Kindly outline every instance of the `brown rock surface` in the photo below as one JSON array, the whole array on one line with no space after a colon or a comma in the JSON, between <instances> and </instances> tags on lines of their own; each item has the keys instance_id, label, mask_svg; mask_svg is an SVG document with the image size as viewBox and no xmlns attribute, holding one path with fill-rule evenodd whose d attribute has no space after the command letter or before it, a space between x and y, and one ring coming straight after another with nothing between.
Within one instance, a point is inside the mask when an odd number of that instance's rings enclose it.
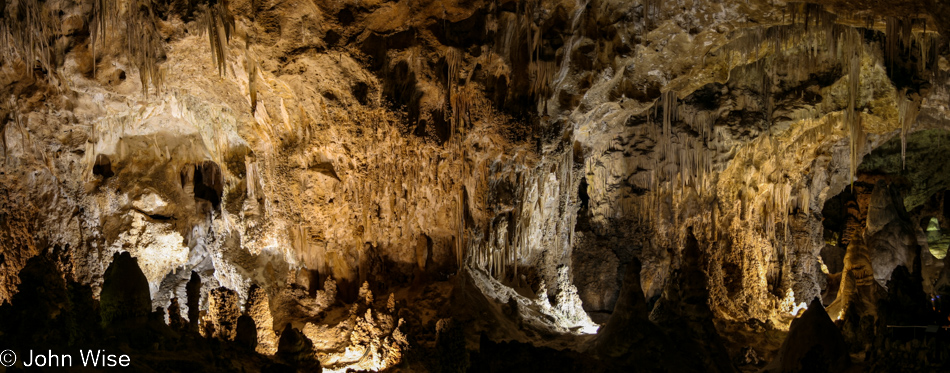
<instances>
[{"instance_id":1,"label":"brown rock surface","mask_svg":"<svg viewBox=\"0 0 950 373\"><path fill-rule=\"evenodd\" d=\"M234 340L236 336L238 323L238 319L241 315L238 297L236 292L232 290L222 287L220 287L211 291L208 296L209 300L208 312L208 316L214 328L214 337L229 340Z\"/></svg>"},{"instance_id":2,"label":"brown rock surface","mask_svg":"<svg viewBox=\"0 0 950 373\"><path fill-rule=\"evenodd\" d=\"M792 322L787 336L781 347L775 360L765 369L769 372L843 372L852 364L848 355L848 346L838 329L831 320L819 301L815 298L801 317L796 319Z\"/></svg>"},{"instance_id":3,"label":"brown rock surface","mask_svg":"<svg viewBox=\"0 0 950 373\"><path fill-rule=\"evenodd\" d=\"M70 284L98 299L103 323L133 318L167 353L195 347L192 363L211 350L195 332L206 331L223 339L255 338L257 353L278 353L277 324L288 365L320 360L327 370L372 369L428 370L440 343L463 344L472 369L518 370L541 358L567 369L590 364L592 370L634 366L603 345L632 323L651 330L636 338L670 337L652 346L682 345L711 370L732 371L731 361L772 357L779 336L808 301L823 295L835 300L828 312L836 318L849 312L873 319L882 291L895 268L911 268L897 283L922 281L934 295L950 294L950 269L929 250L921 222L937 216L948 230L950 174L946 159L950 122L950 53L945 0L827 1L792 3L757 0L692 1L562 0L275 0L271 1L23 0L0 2L0 301L13 302L34 271L27 264L50 247L47 259ZM249 353L249 360L201 362L197 368L260 370L267 358ZM164 329L145 320L157 309L168 309L172 325L187 319L190 327ZM445 332L464 336L439 343L438 320L457 320ZM48 312L55 313L62 297L51 292ZM494 365L491 354L512 359L512 365ZM587 361L594 352L612 357L600 362ZM864 334L869 321L844 333ZM637 350L620 340L617 351ZM659 325L642 318L649 311Z\"/></svg>"},{"instance_id":4,"label":"brown rock surface","mask_svg":"<svg viewBox=\"0 0 950 373\"><path fill-rule=\"evenodd\" d=\"M274 323L270 308L270 304L269 299L266 293L262 288L252 285L248 293L248 297L245 306L245 313L252 318L256 329L256 350L260 353L268 355L272 355L276 352L277 342L277 337L273 327Z\"/></svg>"}]
</instances>

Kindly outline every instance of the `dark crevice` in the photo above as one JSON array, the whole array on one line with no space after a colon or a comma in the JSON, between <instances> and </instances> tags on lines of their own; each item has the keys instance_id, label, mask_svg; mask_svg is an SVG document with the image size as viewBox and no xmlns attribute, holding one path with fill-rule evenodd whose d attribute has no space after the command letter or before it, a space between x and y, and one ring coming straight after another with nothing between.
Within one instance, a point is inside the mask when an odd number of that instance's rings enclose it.
<instances>
[{"instance_id":1,"label":"dark crevice","mask_svg":"<svg viewBox=\"0 0 950 373\"><path fill-rule=\"evenodd\" d=\"M150 219L164 221L175 219L172 217L159 214L150 214L148 215L147 215Z\"/></svg>"},{"instance_id":2,"label":"dark crevice","mask_svg":"<svg viewBox=\"0 0 950 373\"><path fill-rule=\"evenodd\" d=\"M112 164L110 158L106 155L100 154L97 155L95 163L93 167L93 174L95 175L102 176L104 180L115 175L112 169Z\"/></svg>"},{"instance_id":3,"label":"dark crevice","mask_svg":"<svg viewBox=\"0 0 950 373\"><path fill-rule=\"evenodd\" d=\"M223 194L223 175L218 165L211 161L205 161L200 165L195 165L194 182L194 191L196 199L203 199L209 201L215 209L219 208Z\"/></svg>"}]
</instances>

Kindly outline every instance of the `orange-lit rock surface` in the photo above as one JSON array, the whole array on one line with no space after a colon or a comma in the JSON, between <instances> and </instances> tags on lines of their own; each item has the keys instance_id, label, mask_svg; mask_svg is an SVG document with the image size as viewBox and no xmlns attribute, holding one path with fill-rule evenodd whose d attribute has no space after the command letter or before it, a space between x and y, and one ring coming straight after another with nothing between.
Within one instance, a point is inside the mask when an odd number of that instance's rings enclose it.
<instances>
[{"instance_id":1,"label":"orange-lit rock surface","mask_svg":"<svg viewBox=\"0 0 950 373\"><path fill-rule=\"evenodd\" d=\"M903 351L876 310L905 293L882 290L899 270L896 282L919 298L917 281L937 313L947 317L938 295L950 297L945 235L950 234L950 167L945 153L950 128L949 8L941 1L821 1L818 4L724 0L70 0L0 2L0 301L13 308L30 261L42 258L61 273L67 292L111 313L109 269L116 255L133 258L148 290L152 314L135 313L164 352L188 345L202 360L205 337L250 353L256 360L200 366L218 369L517 370L539 361L564 370L586 368L592 372L638 366L621 354L639 347L620 340L631 325L651 325L636 338L656 339L643 358L659 359L656 368L754 370L791 353L781 343L793 320L821 297L832 319L849 313L870 318L859 328L861 347L850 346L855 363L886 370L871 350ZM701 363L663 364L666 347Z\"/></svg>"}]
</instances>

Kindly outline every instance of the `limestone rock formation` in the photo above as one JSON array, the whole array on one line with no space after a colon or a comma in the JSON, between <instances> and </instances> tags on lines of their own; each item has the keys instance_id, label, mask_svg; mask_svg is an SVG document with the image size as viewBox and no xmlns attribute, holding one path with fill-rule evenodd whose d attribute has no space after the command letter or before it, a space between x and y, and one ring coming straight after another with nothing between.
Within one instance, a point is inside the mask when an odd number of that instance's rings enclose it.
<instances>
[{"instance_id":1,"label":"limestone rock formation","mask_svg":"<svg viewBox=\"0 0 950 373\"><path fill-rule=\"evenodd\" d=\"M882 370L943 370L938 345L885 327L890 322L923 327L950 325L950 267L945 257L950 228L950 5L944 0L774 2L762 0L683 1L633 0L192 0L0 1L0 300L17 321L31 308L49 317L43 329L67 327L72 335L106 333L121 347L139 332L139 370L256 371L322 367L329 370L622 370L648 360L652 370L711 370L757 369L778 354L788 370L828 358L779 346L796 319L820 325L812 299L821 296L860 366ZM459 357L458 365L440 361L439 350ZM10 335L25 336L18 326L0 324ZM930 359L913 359L907 350L919 348ZM891 312L900 304L914 305L914 313Z\"/></svg>"},{"instance_id":2,"label":"limestone rock formation","mask_svg":"<svg viewBox=\"0 0 950 373\"><path fill-rule=\"evenodd\" d=\"M736 370L712 321L712 312L708 305L709 297L707 279L700 266L704 259L704 255L700 250L698 242L692 232L688 231L685 248L680 252L680 266L673 273L661 297L650 315L650 319L668 331L675 345L684 346L688 350L692 350L696 360L700 361L707 371L732 372Z\"/></svg>"},{"instance_id":3,"label":"limestone rock formation","mask_svg":"<svg viewBox=\"0 0 950 373\"><path fill-rule=\"evenodd\" d=\"M882 286L875 281L873 266L870 259L871 253L863 237L859 234L850 241L844 260L844 268L842 272L841 283L836 298L832 304L828 306L828 312L834 319L842 319L846 311L853 309L857 313L857 317L876 317L877 301L883 297L884 290Z\"/></svg>"},{"instance_id":4,"label":"limestone rock formation","mask_svg":"<svg viewBox=\"0 0 950 373\"><path fill-rule=\"evenodd\" d=\"M127 252L115 254L111 263L105 272L100 297L100 315L104 325L121 324L125 323L144 324L152 308L147 281L136 260Z\"/></svg>"},{"instance_id":5,"label":"limestone rock formation","mask_svg":"<svg viewBox=\"0 0 950 373\"><path fill-rule=\"evenodd\" d=\"M659 327L648 319L649 310L641 288L639 279L640 264L635 260L628 265L627 273L624 278L623 289L618 299L616 309L599 334L593 348L605 361L617 361L607 365L614 370L640 369L653 370L666 368L681 371L704 371L710 367L696 358L694 346L677 345L676 338L672 338Z\"/></svg>"},{"instance_id":6,"label":"limestone rock formation","mask_svg":"<svg viewBox=\"0 0 950 373\"><path fill-rule=\"evenodd\" d=\"M235 331L235 336L234 340L239 344L249 348L250 349L256 349L258 342L257 328L255 324L254 319L247 315L241 315L237 320Z\"/></svg>"},{"instance_id":7,"label":"limestone rock formation","mask_svg":"<svg viewBox=\"0 0 950 373\"><path fill-rule=\"evenodd\" d=\"M778 352L776 359L766 368L766 372L843 372L852 364L848 355L849 349L844 339L825 311L819 300L815 299L809 304L808 308L801 317L793 321L789 329L788 335Z\"/></svg>"},{"instance_id":8,"label":"limestone rock formation","mask_svg":"<svg viewBox=\"0 0 950 373\"><path fill-rule=\"evenodd\" d=\"M187 320L183 318L181 312L181 308L178 302L178 298L173 298L170 302L168 309L169 326L170 326L174 329L180 330L184 330L188 325Z\"/></svg>"},{"instance_id":9,"label":"limestone rock formation","mask_svg":"<svg viewBox=\"0 0 950 373\"><path fill-rule=\"evenodd\" d=\"M314 359L313 343L298 330L287 324L281 332L276 356L283 361L296 368L319 372L322 371L320 367L320 362Z\"/></svg>"},{"instance_id":10,"label":"limestone rock formation","mask_svg":"<svg viewBox=\"0 0 950 373\"><path fill-rule=\"evenodd\" d=\"M71 331L70 325L77 322L77 317L99 315L79 315L72 309L66 283L61 276L62 274L46 256L40 255L30 259L19 273L18 277L20 281L17 292L10 303L0 307L0 315L4 319L1 337L7 343L39 348L46 344L51 345L62 344L82 335L68 332L64 333L55 331ZM13 306L15 300L16 307Z\"/></svg>"},{"instance_id":11,"label":"limestone rock formation","mask_svg":"<svg viewBox=\"0 0 950 373\"><path fill-rule=\"evenodd\" d=\"M890 278L892 273L897 266L903 266L907 268L914 268L913 263L917 259L918 233L905 210L902 196L899 190L892 185L888 185L882 180L878 180L873 190L867 216L867 230L866 235L872 251L873 265L875 269L874 277L883 286Z\"/></svg>"},{"instance_id":12,"label":"limestone rock formation","mask_svg":"<svg viewBox=\"0 0 950 373\"><path fill-rule=\"evenodd\" d=\"M244 308L247 316L251 317L256 328L255 335L257 339L255 344L257 352L268 355L272 355L276 352L277 342L278 341L273 327L274 323L270 308L269 298L264 290L258 286L252 285L248 293L247 301Z\"/></svg>"},{"instance_id":13,"label":"limestone rock formation","mask_svg":"<svg viewBox=\"0 0 950 373\"><path fill-rule=\"evenodd\" d=\"M239 302L237 297L237 293L232 290L222 287L210 291L209 295L208 316L213 326L214 337L233 341L236 337L238 321L241 315Z\"/></svg>"}]
</instances>

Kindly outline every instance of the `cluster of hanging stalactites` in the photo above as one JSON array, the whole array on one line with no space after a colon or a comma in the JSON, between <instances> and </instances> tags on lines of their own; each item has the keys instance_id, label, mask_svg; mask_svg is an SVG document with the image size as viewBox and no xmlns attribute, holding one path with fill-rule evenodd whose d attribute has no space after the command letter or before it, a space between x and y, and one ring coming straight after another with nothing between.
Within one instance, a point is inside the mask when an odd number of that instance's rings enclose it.
<instances>
[{"instance_id":1,"label":"cluster of hanging stalactites","mask_svg":"<svg viewBox=\"0 0 950 373\"><path fill-rule=\"evenodd\" d=\"M60 32L60 23L55 13L59 10L53 8L52 4L43 1L33 0L22 0L12 3L8 8L6 3L0 3L0 53L5 56L16 55L26 64L31 72L37 66L48 72L57 66L53 42Z\"/></svg>"},{"instance_id":2,"label":"cluster of hanging stalactites","mask_svg":"<svg viewBox=\"0 0 950 373\"><path fill-rule=\"evenodd\" d=\"M154 2L149 0L130 0L124 3L119 0L95 0L93 4L90 28L90 43L95 61L98 46L106 43L106 38L119 36L123 37L124 51L130 63L138 69L143 92L148 95L148 89L150 85L159 90L164 83L164 75L158 64L165 54L162 38L158 30L157 15Z\"/></svg>"},{"instance_id":3,"label":"cluster of hanging stalactites","mask_svg":"<svg viewBox=\"0 0 950 373\"><path fill-rule=\"evenodd\" d=\"M485 227L473 227L471 239L467 241L467 254L473 265L484 269L496 279L504 281L517 279L519 268L528 265L544 250L553 250L559 253L568 252L573 245L578 200L574 199L574 149L567 146L560 156L548 162L543 162L536 172L526 173L505 166L503 170L497 170L485 181L491 191L492 184L505 179L514 186L517 197L512 211L493 217Z\"/></svg>"},{"instance_id":4,"label":"cluster of hanging stalactites","mask_svg":"<svg viewBox=\"0 0 950 373\"><path fill-rule=\"evenodd\" d=\"M843 121L849 137L850 175L853 180L867 141L861 118L861 70L866 56L865 33L882 23L886 24L884 53L887 63L893 64L902 52L920 51L918 70L929 75L936 64L934 33L919 30L925 21L909 19L862 17L841 17L815 4L794 3L789 5L783 25L752 29L723 48L730 61L729 66L751 63L764 64L759 70L767 70L766 64L774 63L774 57L794 53L804 56L802 67L789 71L791 80L805 80L822 60L838 61L847 76L847 106L838 118ZM670 91L662 94L655 105L653 117L662 117L661 125L656 125L656 163L651 172L639 172L632 180L649 190L635 205L641 219L652 220L665 204L675 204L678 195L689 186L696 186L698 194L703 195L704 178L712 168L709 151L702 146L710 141L706 134L715 132L713 124L718 113L678 110L675 93ZM788 215L792 205L789 201L796 199L801 210L809 211L810 190L804 186L796 188L789 184L766 183L769 196L762 207L779 214L763 214L769 237L775 239L774 228L781 220L787 233ZM917 93L901 91L896 95L903 140L915 121L922 100ZM761 90L764 97L760 106L771 129L772 111L770 95L772 82L764 72ZM695 143L677 137L678 132L670 129L672 123L684 123L701 136ZM834 126L831 120L809 130L802 137L816 140L829 136ZM811 120L806 113L796 113L800 120ZM793 190L799 190L797 198L791 197ZM864 29L852 26L864 23ZM819 115L820 110L811 114ZM590 169L588 173L598 172Z\"/></svg>"},{"instance_id":5,"label":"cluster of hanging stalactites","mask_svg":"<svg viewBox=\"0 0 950 373\"><path fill-rule=\"evenodd\" d=\"M847 78L847 106L833 117L843 122L849 138L850 173L853 180L867 141L861 118L861 70L868 56L865 34L885 23L885 55L888 63L916 47L920 52L918 68L928 72L936 65L934 33L916 31L919 21L859 16L841 16L827 11L819 4L791 3L781 24L746 30L743 35L721 49L729 60L728 67L755 63L762 72L761 89L763 100L745 103L748 109L762 111L769 129L773 118L771 65L778 56L797 55L801 65L789 71L786 79L803 81L824 62L837 61ZM717 172L710 143L716 142L721 131L714 126L722 112L718 110L703 110L680 104L676 92L671 89L661 94L648 118L654 145L653 157L626 157L622 166L604 164L617 161L610 157L586 162L584 172L588 179L603 185L591 185L592 199L606 202L592 207L594 215L609 219L636 217L643 223L666 219L676 226L676 206L688 198L709 196ZM763 210L756 214L764 220L767 235L774 240L777 226L788 235L789 214L796 208L808 214L812 197L809 187L790 181L763 181L758 186L767 195L748 202L745 216L751 216L753 210ZM516 242L528 235L519 232L527 220L523 219L506 228L515 238L514 249L501 252L489 250L476 254L479 262L499 273L519 257L519 249L528 245ZM897 103L904 138L920 108L920 97L912 93L900 92ZM823 120L802 134L800 141L818 141L831 135L834 125L832 120ZM512 22L505 34L502 51L511 50L516 34L532 35L532 27L524 28L524 23ZM809 121L817 119L822 110L795 112L793 119ZM568 64L563 61L550 85L556 86L568 76ZM653 20L659 12L660 4L650 1L644 9L644 15ZM635 193L611 193L619 184L633 189ZM769 142L776 157L781 156L770 131ZM624 180L614 170L636 170ZM572 18L572 30L581 13L580 9ZM607 149L593 149L593 154L605 154ZM518 20L528 20L528 10ZM524 203L522 208L530 210L534 206ZM538 44L525 42L533 50ZM480 241L495 242L490 236Z\"/></svg>"},{"instance_id":6,"label":"cluster of hanging stalactites","mask_svg":"<svg viewBox=\"0 0 950 373\"><path fill-rule=\"evenodd\" d=\"M487 57L489 65L498 58L511 68L519 72L520 67L525 67L525 76L512 76L506 73L504 77L514 85L515 80L526 79L530 94L540 100L547 96L558 83L553 81L557 69L553 61L541 61L541 28L538 23L540 15L537 1L517 2L515 12L500 12L496 5L491 6L486 20L485 33L495 39ZM525 210L515 215L527 218L510 221L492 220L488 228L466 227L465 211L466 195L463 184L459 183L455 201L455 225L456 237L454 251L460 268L468 257L500 278L516 271L518 258L526 256L529 245L524 237L529 231L526 225L531 224L530 215L534 206L524 203L514 208ZM463 144L465 127L472 121L470 114L475 103L476 89L471 83L471 73L476 69L468 69L469 76L460 78L460 72L466 69L462 52L450 47L446 53L448 105L452 115L447 115L451 128L451 139L448 146L454 149L456 160L459 164L459 181L463 176L479 172L479 170L469 170L464 161L465 153ZM516 193L528 193L528 184L544 182L542 171L535 179L523 178L521 187ZM510 244L501 244L504 240L499 236L510 230ZM575 12L573 29L577 28L577 21L584 7ZM569 56L565 56L560 72L566 72ZM558 180L570 180L562 175Z\"/></svg>"},{"instance_id":7,"label":"cluster of hanging stalactites","mask_svg":"<svg viewBox=\"0 0 950 373\"><path fill-rule=\"evenodd\" d=\"M592 196L598 200L614 201L609 191L615 183L629 183L636 193L618 193L621 197L614 202L591 207L598 210L594 213L608 219L635 216L642 222L655 222L662 219L675 226L678 218L676 206L690 198L707 196L715 179L709 177L719 171L714 162L715 151L709 148L710 144L717 142L721 132L713 125L723 112L716 110L700 110L692 106L680 105L675 91L669 89L658 98L648 119L654 144L653 157L634 157L624 161L638 164L623 165L620 169L635 170L631 176L622 182L612 172L616 167L603 162L611 162L609 157L586 165L585 174L604 185L592 185ZM724 47L727 56L736 63L730 62L729 66L756 63L762 74L762 100L736 103L748 110L761 110L771 129L773 107L770 96L773 80L769 75L770 66L778 55L797 54L804 65L792 70L788 79L806 80L823 60L838 60L848 76L848 106L840 117L844 121L851 137L852 170L856 169L865 138L859 115L860 99L860 74L865 51L863 31L848 25L839 24L840 18L817 5L791 4L784 24L748 30L744 35ZM764 219L768 236L774 240L779 223L787 236L789 216L794 207L809 213L811 196L808 186L797 186L788 180L780 182L764 180L760 184L765 196L748 202L746 216L751 216L751 210L762 209L757 215ZM831 121L824 121L802 136L817 139L829 136L834 126ZM810 121L819 111L795 114ZM781 156L770 132L770 142L775 157ZM848 24L854 24L856 20L846 20ZM874 20L866 20L870 27ZM639 158L651 160L642 163ZM742 95L737 100L746 100Z\"/></svg>"},{"instance_id":8,"label":"cluster of hanging stalactites","mask_svg":"<svg viewBox=\"0 0 950 373\"><path fill-rule=\"evenodd\" d=\"M718 140L721 134L713 130L713 124L721 114L720 110L700 110L692 106L680 105L675 91L668 91L661 94L648 118L648 135L655 141L651 157L624 157L622 162L629 163L618 166L611 163L611 158L607 157L598 163L587 162L584 173L591 179L602 183L600 200L611 200L609 193L617 185L629 184L635 193L620 193L620 197L615 202L594 206L596 216L611 219L634 217L641 223L656 221L662 214L675 221L674 207L694 193L701 197L709 193L712 186L710 177L715 171L713 157L715 153L708 148L709 144ZM629 178L622 180L622 176L614 175L614 169L625 170L635 170ZM674 130L676 122L684 127Z\"/></svg>"},{"instance_id":9,"label":"cluster of hanging stalactites","mask_svg":"<svg viewBox=\"0 0 950 373\"><path fill-rule=\"evenodd\" d=\"M505 76L509 81L514 82L522 79L526 81L529 93L539 100L547 96L551 93L552 79L556 69L554 61L544 61L541 57L541 49L542 41L541 37L542 25L541 15L538 0L518 1L514 12L500 12L496 4L490 5L486 20L485 33L490 36L494 34L494 41L488 55L489 59L500 58L504 61L516 72L522 72L523 74ZM570 56L566 54L561 66L566 66ZM573 35L567 42L571 43L574 39Z\"/></svg>"},{"instance_id":10,"label":"cluster of hanging stalactites","mask_svg":"<svg viewBox=\"0 0 950 373\"><path fill-rule=\"evenodd\" d=\"M97 73L95 60L99 51L109 38L121 38L119 43L129 63L138 69L144 94L148 94L149 85L159 90L164 84L164 76L159 64L165 56L163 38L158 29L159 15L157 9L159 5L155 0L94 0L91 5L90 19L88 20L91 52L93 56L93 74ZM18 56L32 71L36 66L50 74L64 63L62 47L56 47L56 41L62 34L62 10L56 3L33 0L22 0L13 3L8 7L0 4L0 54ZM205 13L200 19L206 26L216 66L222 74L225 64L227 42L234 26L234 18L230 12L227 1L222 0L211 4L189 4L191 8L202 6Z\"/></svg>"}]
</instances>

